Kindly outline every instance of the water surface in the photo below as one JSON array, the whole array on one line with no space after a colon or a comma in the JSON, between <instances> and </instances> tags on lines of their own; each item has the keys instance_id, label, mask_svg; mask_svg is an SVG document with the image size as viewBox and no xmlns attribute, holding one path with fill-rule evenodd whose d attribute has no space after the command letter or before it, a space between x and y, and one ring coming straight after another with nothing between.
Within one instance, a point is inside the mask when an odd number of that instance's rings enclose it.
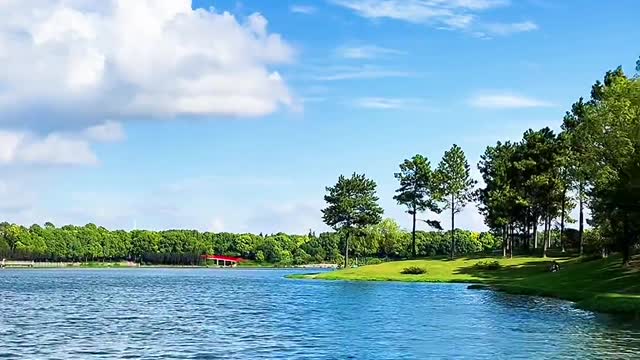
<instances>
[{"instance_id":1,"label":"water surface","mask_svg":"<svg viewBox=\"0 0 640 360\"><path fill-rule=\"evenodd\" d=\"M572 308L570 302L473 290L461 284L421 284L307 281L282 278L288 271L272 270L137 269L130 270L0 270L0 358L64 359L121 358L214 359L220 358L319 359L409 359L444 358L499 359L540 358L568 359L583 358L640 358L640 328L637 324Z\"/></svg>"}]
</instances>

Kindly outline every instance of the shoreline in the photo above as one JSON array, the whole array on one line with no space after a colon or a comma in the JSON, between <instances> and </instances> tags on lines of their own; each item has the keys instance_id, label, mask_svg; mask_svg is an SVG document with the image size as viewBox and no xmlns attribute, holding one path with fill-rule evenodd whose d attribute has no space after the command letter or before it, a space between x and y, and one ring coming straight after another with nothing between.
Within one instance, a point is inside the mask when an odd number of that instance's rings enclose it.
<instances>
[{"instance_id":1,"label":"shoreline","mask_svg":"<svg viewBox=\"0 0 640 360\"><path fill-rule=\"evenodd\" d=\"M319 265L317 266L306 265L296 266L257 265L228 267L224 267L193 265L141 265L137 266L125 265L86 265L88 264L72 265L70 262L68 265L54 266L8 266L0 268L0 272L4 270L25 270L29 271L34 270L85 270L89 269L104 270L128 270L151 269L198 269L221 270L240 270L244 269L251 270L261 269L268 270L276 270L280 269L285 270L326 270L331 268Z\"/></svg>"},{"instance_id":2,"label":"shoreline","mask_svg":"<svg viewBox=\"0 0 640 360\"><path fill-rule=\"evenodd\" d=\"M337 281L405 282L424 283L445 283L468 284L467 289L496 291L517 295L539 296L569 301L573 302L575 307L585 310L601 313L628 315L640 318L640 273L632 269L622 268L619 256L607 259L587 261L583 259L557 259L562 269L556 273L548 272L548 266L554 259L528 258L503 259L499 258L465 258L452 261L440 259L407 260L322 273L305 273L286 275L290 279ZM474 266L480 260L498 261L501 265L501 269L492 271L480 269ZM400 272L404 267L417 264L423 266L428 273L421 275L405 275ZM617 280L611 283L612 278Z\"/></svg>"},{"instance_id":3,"label":"shoreline","mask_svg":"<svg viewBox=\"0 0 640 360\"><path fill-rule=\"evenodd\" d=\"M615 315L632 315L635 319L640 319L640 300L633 298L628 298L623 295L607 297L608 296L597 296L580 300L570 297L563 296L548 290L497 284L479 281L437 280L417 280L413 281L409 280L372 279L329 279L316 277L317 273L312 273L308 274L294 274L286 275L285 278L293 280L339 281L352 282L408 283L423 284L427 285L432 284L458 284L467 285L467 289L472 290L476 290L500 292L515 295L532 296L556 299L571 302L576 308L599 313Z\"/></svg>"}]
</instances>

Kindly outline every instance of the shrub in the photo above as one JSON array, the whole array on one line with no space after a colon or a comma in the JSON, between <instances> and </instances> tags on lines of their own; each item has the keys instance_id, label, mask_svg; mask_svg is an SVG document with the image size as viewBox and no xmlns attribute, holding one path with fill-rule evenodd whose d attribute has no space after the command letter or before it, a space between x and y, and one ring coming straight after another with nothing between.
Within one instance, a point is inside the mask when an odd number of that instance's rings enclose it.
<instances>
[{"instance_id":1,"label":"shrub","mask_svg":"<svg viewBox=\"0 0 640 360\"><path fill-rule=\"evenodd\" d=\"M501 264L498 261L494 260L483 260L478 262L473 266L477 269L484 270L497 270L501 268Z\"/></svg>"},{"instance_id":2,"label":"shrub","mask_svg":"<svg viewBox=\"0 0 640 360\"><path fill-rule=\"evenodd\" d=\"M366 259L362 259L360 264L363 265L375 265L383 263L383 260L378 258L364 258Z\"/></svg>"},{"instance_id":3,"label":"shrub","mask_svg":"<svg viewBox=\"0 0 640 360\"><path fill-rule=\"evenodd\" d=\"M415 275L424 274L428 271L426 269L421 267L415 266L410 266L406 268L405 268L400 272L403 274L408 274Z\"/></svg>"}]
</instances>

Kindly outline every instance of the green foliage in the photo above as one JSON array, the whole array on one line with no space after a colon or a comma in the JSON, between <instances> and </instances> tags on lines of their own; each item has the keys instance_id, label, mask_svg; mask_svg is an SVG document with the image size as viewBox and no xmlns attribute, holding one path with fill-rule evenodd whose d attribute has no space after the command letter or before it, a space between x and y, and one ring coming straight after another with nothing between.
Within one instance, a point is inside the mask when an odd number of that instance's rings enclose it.
<instances>
[{"instance_id":1,"label":"green foliage","mask_svg":"<svg viewBox=\"0 0 640 360\"><path fill-rule=\"evenodd\" d=\"M416 275L425 274L427 273L427 270L425 268L417 266L410 266L403 269L402 269L401 273L404 274Z\"/></svg>"},{"instance_id":2,"label":"green foliage","mask_svg":"<svg viewBox=\"0 0 640 360\"><path fill-rule=\"evenodd\" d=\"M396 191L394 198L398 204L403 205L407 207L407 211L412 217L412 256L416 257L416 217L419 212L429 211L439 213L440 211L434 194L437 192L437 183L429 161L426 157L418 154L414 156L411 160L405 160L400 166L400 173L395 173L395 177L400 182L400 186ZM434 221L431 225L436 225Z\"/></svg>"},{"instance_id":3,"label":"green foliage","mask_svg":"<svg viewBox=\"0 0 640 360\"><path fill-rule=\"evenodd\" d=\"M358 174L354 173L349 179L340 174L337 184L332 187L326 187L327 194L324 198L327 204L326 208L322 210L324 222L328 225L336 230L345 234L345 267L349 265L349 252L350 248L349 239L354 229L359 233L368 226L376 224L381 221L383 210L378 204L378 198L376 195L376 183L372 180L366 178L364 174Z\"/></svg>"},{"instance_id":4,"label":"green foliage","mask_svg":"<svg viewBox=\"0 0 640 360\"><path fill-rule=\"evenodd\" d=\"M474 194L473 189L477 181L471 178L470 167L463 151L458 145L454 144L451 149L445 152L436 172L437 193L437 198L444 203L444 209L449 209L451 213L451 249L450 256L452 259L455 255L455 214L459 213L473 198Z\"/></svg>"},{"instance_id":5,"label":"green foliage","mask_svg":"<svg viewBox=\"0 0 640 360\"><path fill-rule=\"evenodd\" d=\"M592 86L590 100L579 99L563 117L562 132L557 136L549 128L525 131L522 141L515 143L498 143L487 148L478 166L486 186L477 193L486 224L495 232L502 235L505 250L519 245L526 251L537 245L538 226L543 224L543 256L552 242L554 220L559 218L559 231L557 244L564 251L566 245L579 247L579 253L599 253L604 256L613 250L623 251L623 262L629 262L634 246L640 243L640 152L640 77L628 78L620 67L606 73L602 82L598 81ZM575 232L565 229L565 223L574 221L568 215L577 204L579 211L577 238ZM585 206L591 210L592 218L589 222L594 231L585 231Z\"/></svg>"},{"instance_id":6,"label":"green foliage","mask_svg":"<svg viewBox=\"0 0 640 360\"><path fill-rule=\"evenodd\" d=\"M489 271L498 270L501 268L501 264L498 261L494 260L482 260L474 264L474 268L481 270L487 270Z\"/></svg>"},{"instance_id":7,"label":"green foliage","mask_svg":"<svg viewBox=\"0 0 640 360\"><path fill-rule=\"evenodd\" d=\"M377 265L383 263L383 260L379 258L365 258L360 261L360 265Z\"/></svg>"}]
</instances>

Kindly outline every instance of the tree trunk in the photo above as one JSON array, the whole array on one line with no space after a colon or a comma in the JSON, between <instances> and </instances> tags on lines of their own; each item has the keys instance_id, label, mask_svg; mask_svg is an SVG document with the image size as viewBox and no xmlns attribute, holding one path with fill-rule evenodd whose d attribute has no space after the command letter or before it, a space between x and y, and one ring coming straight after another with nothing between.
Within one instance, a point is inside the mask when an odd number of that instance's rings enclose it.
<instances>
[{"instance_id":1,"label":"tree trunk","mask_svg":"<svg viewBox=\"0 0 640 360\"><path fill-rule=\"evenodd\" d=\"M538 242L538 217L536 216L534 217L533 232L534 232L533 236L534 246L534 250L537 250Z\"/></svg>"},{"instance_id":2,"label":"tree trunk","mask_svg":"<svg viewBox=\"0 0 640 360\"><path fill-rule=\"evenodd\" d=\"M563 190L562 198L561 211L560 235L561 251L563 253L565 253L564 230L565 224L566 197L566 186Z\"/></svg>"},{"instance_id":3,"label":"tree trunk","mask_svg":"<svg viewBox=\"0 0 640 360\"><path fill-rule=\"evenodd\" d=\"M580 247L579 251L579 255L583 257L584 251L584 245L583 241L584 229L584 210L583 197L584 185L582 181L581 180L579 187L579 247Z\"/></svg>"},{"instance_id":4,"label":"tree trunk","mask_svg":"<svg viewBox=\"0 0 640 360\"><path fill-rule=\"evenodd\" d=\"M528 252L530 251L530 229L529 214L529 210L527 210L527 213L525 221L525 237L526 241L524 245L525 245L525 249L527 253Z\"/></svg>"},{"instance_id":5,"label":"tree trunk","mask_svg":"<svg viewBox=\"0 0 640 360\"><path fill-rule=\"evenodd\" d=\"M345 260L344 267L345 269L348 268L349 260L349 238L350 232L348 229L347 232L345 242Z\"/></svg>"},{"instance_id":6,"label":"tree trunk","mask_svg":"<svg viewBox=\"0 0 640 360\"><path fill-rule=\"evenodd\" d=\"M543 238L543 258L546 258L547 254L547 241L549 229L549 225L548 216L545 215L544 231Z\"/></svg>"},{"instance_id":7,"label":"tree trunk","mask_svg":"<svg viewBox=\"0 0 640 360\"><path fill-rule=\"evenodd\" d=\"M414 206L413 215L412 234L412 257L415 258L416 258L416 210Z\"/></svg>"},{"instance_id":8,"label":"tree trunk","mask_svg":"<svg viewBox=\"0 0 640 360\"><path fill-rule=\"evenodd\" d=\"M551 229L552 223L552 219L553 221L551 214L549 214L548 217L548 226L547 245L547 249L550 249L551 247L552 227Z\"/></svg>"},{"instance_id":9,"label":"tree trunk","mask_svg":"<svg viewBox=\"0 0 640 360\"><path fill-rule=\"evenodd\" d=\"M455 198L453 194L451 196L451 251L450 258L453 259L455 255L455 206L454 208Z\"/></svg>"},{"instance_id":10,"label":"tree trunk","mask_svg":"<svg viewBox=\"0 0 640 360\"><path fill-rule=\"evenodd\" d=\"M630 247L631 242L629 238L630 235L629 232L628 215L624 214L623 227L622 251L623 257L623 266L627 266L630 264L631 256L631 245Z\"/></svg>"},{"instance_id":11,"label":"tree trunk","mask_svg":"<svg viewBox=\"0 0 640 360\"><path fill-rule=\"evenodd\" d=\"M513 254L514 232L514 226L512 223L510 231L510 238L509 243L510 241L509 248L510 258L513 258Z\"/></svg>"},{"instance_id":12,"label":"tree trunk","mask_svg":"<svg viewBox=\"0 0 640 360\"><path fill-rule=\"evenodd\" d=\"M507 253L507 226L503 226L502 233L503 242L502 247L503 253L503 257L506 257Z\"/></svg>"}]
</instances>

